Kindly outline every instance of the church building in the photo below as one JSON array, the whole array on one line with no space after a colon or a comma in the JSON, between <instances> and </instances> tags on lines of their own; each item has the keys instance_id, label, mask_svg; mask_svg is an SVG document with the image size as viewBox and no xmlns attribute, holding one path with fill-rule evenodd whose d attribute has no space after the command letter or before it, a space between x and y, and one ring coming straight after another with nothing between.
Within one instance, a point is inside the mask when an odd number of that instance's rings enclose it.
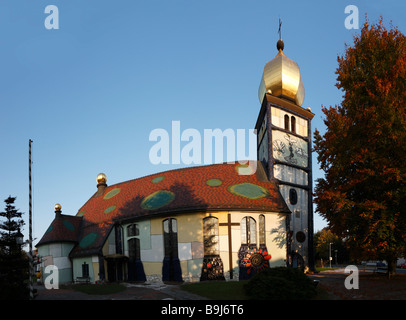
<instances>
[{"instance_id":1,"label":"church building","mask_svg":"<svg viewBox=\"0 0 406 320\"><path fill-rule=\"evenodd\" d=\"M100 281L190 281L247 279L264 268L279 266L314 268L313 249L312 169L311 154L311 120L314 115L309 109L301 108L304 98L304 89L298 65L283 54L283 42L279 39L277 56L265 65L259 89L260 110L256 124L258 159L250 164L217 164L171 170L108 186L106 174L97 175L97 190L79 210L75 216L62 214L62 205L55 205L55 216L49 227L36 246L44 268L51 264L58 268L60 283L87 281L94 283Z\"/></svg>"}]
</instances>

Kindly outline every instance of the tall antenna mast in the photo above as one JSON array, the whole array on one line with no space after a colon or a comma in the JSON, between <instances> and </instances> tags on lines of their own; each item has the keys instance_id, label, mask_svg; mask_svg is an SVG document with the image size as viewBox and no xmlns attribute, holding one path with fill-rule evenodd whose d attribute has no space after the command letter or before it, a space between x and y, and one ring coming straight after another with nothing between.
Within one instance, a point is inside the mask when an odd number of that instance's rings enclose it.
<instances>
[{"instance_id":1,"label":"tall antenna mast","mask_svg":"<svg viewBox=\"0 0 406 320\"><path fill-rule=\"evenodd\" d=\"M32 163L31 158L31 145L33 141L29 138L29 251L28 255L29 259L29 291L31 301L33 298L33 279L32 281L33 273L33 265L32 246L32 241L33 243L32 234L32 188L31 167Z\"/></svg>"}]
</instances>

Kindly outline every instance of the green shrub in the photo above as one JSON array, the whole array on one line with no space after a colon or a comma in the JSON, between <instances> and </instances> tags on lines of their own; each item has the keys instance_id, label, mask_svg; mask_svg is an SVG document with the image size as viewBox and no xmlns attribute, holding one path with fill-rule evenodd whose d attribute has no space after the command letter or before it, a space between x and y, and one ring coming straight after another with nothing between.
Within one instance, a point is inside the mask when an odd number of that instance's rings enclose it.
<instances>
[{"instance_id":1,"label":"green shrub","mask_svg":"<svg viewBox=\"0 0 406 320\"><path fill-rule=\"evenodd\" d=\"M250 299L259 300L302 300L309 299L316 295L316 289L312 280L307 277L300 269L281 267L271 268L263 270L250 279L244 287L245 293Z\"/></svg>"}]
</instances>

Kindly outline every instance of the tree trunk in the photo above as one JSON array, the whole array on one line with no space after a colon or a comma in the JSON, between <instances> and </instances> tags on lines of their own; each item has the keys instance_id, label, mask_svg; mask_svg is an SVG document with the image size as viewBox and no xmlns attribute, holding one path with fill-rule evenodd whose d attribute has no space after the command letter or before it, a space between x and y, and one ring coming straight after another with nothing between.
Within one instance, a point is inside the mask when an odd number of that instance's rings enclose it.
<instances>
[{"instance_id":1,"label":"tree trunk","mask_svg":"<svg viewBox=\"0 0 406 320\"><path fill-rule=\"evenodd\" d=\"M388 277L390 280L390 277L396 274L396 266L397 258L395 258L391 257L386 260L388 265L387 272Z\"/></svg>"}]
</instances>

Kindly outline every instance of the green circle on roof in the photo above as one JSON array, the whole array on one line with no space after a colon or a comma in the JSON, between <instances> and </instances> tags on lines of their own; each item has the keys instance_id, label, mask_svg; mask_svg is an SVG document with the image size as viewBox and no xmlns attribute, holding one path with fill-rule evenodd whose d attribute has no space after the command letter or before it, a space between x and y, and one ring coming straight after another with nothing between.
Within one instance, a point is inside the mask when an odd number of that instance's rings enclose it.
<instances>
[{"instance_id":1,"label":"green circle on roof","mask_svg":"<svg viewBox=\"0 0 406 320\"><path fill-rule=\"evenodd\" d=\"M83 211L80 212L75 216L82 217L85 213L84 209Z\"/></svg>"},{"instance_id":2,"label":"green circle on roof","mask_svg":"<svg viewBox=\"0 0 406 320\"><path fill-rule=\"evenodd\" d=\"M83 237L79 244L79 245L81 248L85 248L89 246L94 243L98 236L98 234L94 232L88 234L84 237Z\"/></svg>"},{"instance_id":3,"label":"green circle on roof","mask_svg":"<svg viewBox=\"0 0 406 320\"><path fill-rule=\"evenodd\" d=\"M210 186L217 187L215 186L220 186L222 183L223 182L219 179L210 179L206 181L206 184Z\"/></svg>"},{"instance_id":4,"label":"green circle on roof","mask_svg":"<svg viewBox=\"0 0 406 320\"><path fill-rule=\"evenodd\" d=\"M249 183L242 183L240 184L236 184L229 187L228 186L228 191L233 194L239 196L244 197L250 199L258 199L263 198L269 196L269 191L265 188L261 186L255 184Z\"/></svg>"},{"instance_id":5,"label":"green circle on roof","mask_svg":"<svg viewBox=\"0 0 406 320\"><path fill-rule=\"evenodd\" d=\"M107 194L102 198L106 200L111 198L118 194L121 190L120 188L116 188L112 190L107 193Z\"/></svg>"},{"instance_id":6,"label":"green circle on roof","mask_svg":"<svg viewBox=\"0 0 406 320\"><path fill-rule=\"evenodd\" d=\"M53 227L52 225L50 226L49 227L46 232L46 233L50 233L52 231Z\"/></svg>"},{"instance_id":7,"label":"green circle on roof","mask_svg":"<svg viewBox=\"0 0 406 320\"><path fill-rule=\"evenodd\" d=\"M153 179L152 178L152 183L157 183L163 181L165 177L164 176L160 176L158 177L157 177Z\"/></svg>"},{"instance_id":8,"label":"green circle on roof","mask_svg":"<svg viewBox=\"0 0 406 320\"><path fill-rule=\"evenodd\" d=\"M111 212L116 209L116 206L112 205L114 206L111 206L104 210L104 213L107 214Z\"/></svg>"},{"instance_id":9,"label":"green circle on roof","mask_svg":"<svg viewBox=\"0 0 406 320\"><path fill-rule=\"evenodd\" d=\"M175 198L175 194L169 191L165 190L160 190L156 192L155 192L144 198L142 202L141 201L141 206L143 209L150 210L154 210L162 207L172 202Z\"/></svg>"},{"instance_id":10,"label":"green circle on roof","mask_svg":"<svg viewBox=\"0 0 406 320\"><path fill-rule=\"evenodd\" d=\"M71 231L74 231L75 229L74 225L69 221L67 220L66 219L63 223L66 228Z\"/></svg>"}]
</instances>

